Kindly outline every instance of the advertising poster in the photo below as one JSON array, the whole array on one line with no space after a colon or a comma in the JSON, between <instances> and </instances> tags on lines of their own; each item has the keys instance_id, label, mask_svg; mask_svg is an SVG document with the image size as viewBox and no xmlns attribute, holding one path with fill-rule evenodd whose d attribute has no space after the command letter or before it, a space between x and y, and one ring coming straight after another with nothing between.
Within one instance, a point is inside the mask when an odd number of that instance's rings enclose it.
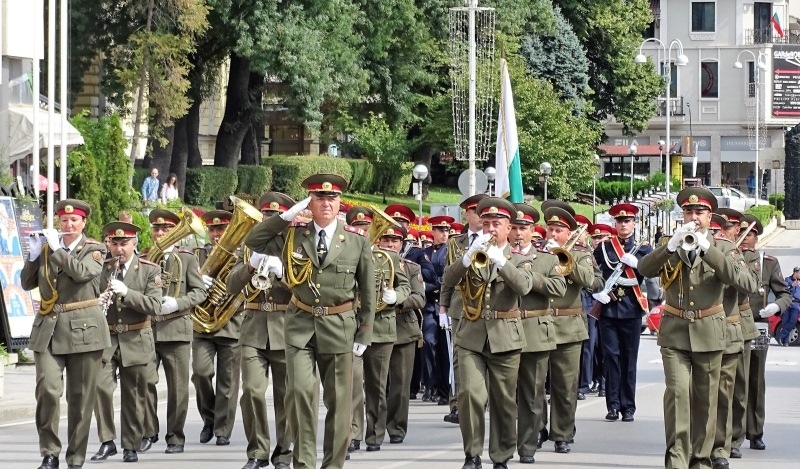
<instances>
[{"instance_id":1,"label":"advertising poster","mask_svg":"<svg viewBox=\"0 0 800 469\"><path fill-rule=\"evenodd\" d=\"M21 283L21 274L24 263L24 259L28 252L28 238L30 233L41 229L41 223L38 208L34 201L19 201L10 197L0 197L0 280L3 290L4 309L7 315L10 333L12 338L29 337L34 317L38 308L38 291L30 292L23 290Z\"/></svg>"},{"instance_id":2,"label":"advertising poster","mask_svg":"<svg viewBox=\"0 0 800 469\"><path fill-rule=\"evenodd\" d=\"M780 46L776 45L772 50L773 66L772 116L777 117L793 117L800 116L800 46L794 45L786 45Z\"/></svg>"}]
</instances>

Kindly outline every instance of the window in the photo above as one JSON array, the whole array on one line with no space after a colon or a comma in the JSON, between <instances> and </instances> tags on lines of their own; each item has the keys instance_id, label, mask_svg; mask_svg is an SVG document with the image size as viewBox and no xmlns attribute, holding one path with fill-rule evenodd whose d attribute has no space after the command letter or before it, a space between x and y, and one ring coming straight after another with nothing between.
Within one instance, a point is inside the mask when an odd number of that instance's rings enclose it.
<instances>
[{"instance_id":1,"label":"window","mask_svg":"<svg viewBox=\"0 0 800 469\"><path fill-rule=\"evenodd\" d=\"M673 98L677 97L678 89L678 71L677 66L674 62L670 62L670 96ZM666 63L662 61L661 64L662 76L665 75L666 69ZM665 98L664 93L662 90L661 96Z\"/></svg>"},{"instance_id":2,"label":"window","mask_svg":"<svg viewBox=\"0 0 800 469\"><path fill-rule=\"evenodd\" d=\"M747 61L747 81L748 97L755 97L755 64L753 61Z\"/></svg>"},{"instance_id":3,"label":"window","mask_svg":"<svg viewBox=\"0 0 800 469\"><path fill-rule=\"evenodd\" d=\"M692 32L715 32L715 2L712 1L708 2L697 1L692 3Z\"/></svg>"},{"instance_id":4,"label":"window","mask_svg":"<svg viewBox=\"0 0 800 469\"><path fill-rule=\"evenodd\" d=\"M714 61L704 61L701 63L700 78L701 98L718 98L719 96L718 63Z\"/></svg>"}]
</instances>

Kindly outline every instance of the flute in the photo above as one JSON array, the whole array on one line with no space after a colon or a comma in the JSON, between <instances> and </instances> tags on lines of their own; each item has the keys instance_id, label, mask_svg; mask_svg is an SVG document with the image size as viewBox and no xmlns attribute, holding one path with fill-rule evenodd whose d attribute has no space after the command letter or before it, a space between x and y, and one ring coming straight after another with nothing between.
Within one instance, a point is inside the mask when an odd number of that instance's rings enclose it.
<instances>
[{"instance_id":1,"label":"flute","mask_svg":"<svg viewBox=\"0 0 800 469\"><path fill-rule=\"evenodd\" d=\"M29 236L32 238L37 236L41 237L45 236L42 229L38 231L30 232ZM58 235L61 236L69 235L78 234L77 232L58 232Z\"/></svg>"}]
</instances>

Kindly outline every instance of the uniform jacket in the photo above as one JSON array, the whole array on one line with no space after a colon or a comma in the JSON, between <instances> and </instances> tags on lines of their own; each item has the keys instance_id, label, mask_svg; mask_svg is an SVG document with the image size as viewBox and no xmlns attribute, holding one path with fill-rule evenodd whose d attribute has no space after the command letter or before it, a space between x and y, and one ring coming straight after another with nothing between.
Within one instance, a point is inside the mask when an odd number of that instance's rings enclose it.
<instances>
[{"instance_id":1,"label":"uniform jacket","mask_svg":"<svg viewBox=\"0 0 800 469\"><path fill-rule=\"evenodd\" d=\"M291 288L292 294L302 303L312 306L337 306L354 300L357 284L360 291L360 307L357 317L355 311L317 317L290 304L286 314L286 344L299 348L305 348L313 336L317 351L321 353L346 353L352 351L354 341L366 345L372 344L372 331L375 315L375 274L369 242L362 230L344 225L340 220L332 237L330 246L324 262L320 265L316 251L316 234L314 224L291 226L276 214L252 229L245 241L246 246L257 252L265 252L270 241L286 230L287 238L290 232L294 232L293 244L289 246L288 239L285 248L292 257L300 262L311 261L311 276L309 281L314 283L319 292L318 298L306 282ZM289 275L286 259L282 254L285 275Z\"/></svg>"},{"instance_id":2,"label":"uniform jacket","mask_svg":"<svg viewBox=\"0 0 800 469\"><path fill-rule=\"evenodd\" d=\"M422 309L425 305L425 296L424 283L419 265L408 260L404 259L401 265L409 281L410 287L410 293L401 305L396 306L396 323L397 337L396 344L405 344L415 342L422 338L421 326L416 312Z\"/></svg>"},{"instance_id":3,"label":"uniform jacket","mask_svg":"<svg viewBox=\"0 0 800 469\"><path fill-rule=\"evenodd\" d=\"M645 314L636 297L632 286L617 286L612 290L618 301L612 301L608 304L602 306L602 316L621 319L639 319ZM610 241L603 241L594 251L594 258L600 269L604 283L610 277L620 261ZM628 253L634 248L636 241L632 235L621 242L624 252ZM642 245L635 255L640 260L652 251L652 245ZM640 286L644 278L638 270L634 269L639 284ZM623 279L627 277L623 271ZM622 291L622 296L618 293Z\"/></svg>"},{"instance_id":4,"label":"uniform jacket","mask_svg":"<svg viewBox=\"0 0 800 469\"><path fill-rule=\"evenodd\" d=\"M384 263L383 256L388 257L391 261L394 271L393 288L397 296L396 304L401 305L411 293L411 290L408 278L405 272L401 267L401 260L397 253L376 248L373 252L373 258L377 275L379 269L383 271L383 278L388 280L390 273L388 264ZM397 341L396 318L395 305L387 305L387 307L375 313L372 339L372 343L393 343ZM382 288L376 291L376 304L382 294Z\"/></svg>"},{"instance_id":5,"label":"uniform jacket","mask_svg":"<svg viewBox=\"0 0 800 469\"><path fill-rule=\"evenodd\" d=\"M404 247L401 251L400 258L407 259L420 265L426 292L431 292L439 289L440 281L437 280L437 276L434 267L431 262L429 255L421 247L406 247L407 243L404 243Z\"/></svg>"},{"instance_id":6,"label":"uniform jacket","mask_svg":"<svg viewBox=\"0 0 800 469\"><path fill-rule=\"evenodd\" d=\"M483 310L500 311L510 311L518 309L520 296L528 294L533 286L532 264L530 260L521 255L511 253L510 247L507 243L503 250L508 260L502 268L498 269L491 263L481 270L481 275L488 283L483 304ZM462 316L455 334L455 344L463 348L476 352L482 352L488 339L491 354L519 350L526 346L526 338L522 328L521 319L484 319L480 317L473 322ZM465 267L460 258L447 267L442 283L451 287L462 284L470 268ZM477 304L467 304L467 298L462 297L468 306L477 307Z\"/></svg>"},{"instance_id":7,"label":"uniform jacket","mask_svg":"<svg viewBox=\"0 0 800 469\"><path fill-rule=\"evenodd\" d=\"M681 310L701 310L722 304L724 286L735 284L742 288L756 289L755 279L743 262L736 262L731 253L732 244L716 242L711 235L706 233L711 246L705 254L697 255L694 262L690 262L686 251L680 248L670 254L666 245L658 247L639 262L639 271L646 276L657 276L663 268L674 268L680 261L680 269L675 279L665 290L666 304ZM724 351L726 344L724 312L691 321L665 312L662 317L658 340L659 346L682 350L700 352Z\"/></svg>"},{"instance_id":8,"label":"uniform jacket","mask_svg":"<svg viewBox=\"0 0 800 469\"><path fill-rule=\"evenodd\" d=\"M565 277L557 273L558 260L555 255L531 247L525 257L531 260L531 272L533 279L533 286L530 292L520 298L520 310L541 310L550 308L550 298L563 296L568 291ZM526 339L526 344L522 352L538 352L556 349L554 317L550 314L547 315L522 319L522 325Z\"/></svg>"},{"instance_id":9,"label":"uniform jacket","mask_svg":"<svg viewBox=\"0 0 800 469\"><path fill-rule=\"evenodd\" d=\"M585 288L590 291L602 288L603 282L600 272L591 253L586 246L576 244L571 251L575 266L573 270L566 278L567 289L563 297L550 297L550 307L560 309L583 308L581 296L581 290ZM586 315L586 310L583 314L568 316L554 316L556 344L564 344L588 340L588 329Z\"/></svg>"},{"instance_id":10,"label":"uniform jacket","mask_svg":"<svg viewBox=\"0 0 800 469\"><path fill-rule=\"evenodd\" d=\"M447 242L442 244L428 246L424 251L434 269L435 277L435 281L431 284L435 287L431 289L426 281L425 286L425 296L426 302L424 310L428 313L438 314L438 309L442 285L441 280L445 270L447 261Z\"/></svg>"},{"instance_id":11,"label":"uniform jacket","mask_svg":"<svg viewBox=\"0 0 800 469\"><path fill-rule=\"evenodd\" d=\"M123 278L123 282L128 288L128 292L125 297L115 296L107 311L107 321L109 326L140 324L160 312L162 299L161 278L161 271L158 266L145 260L134 258L131 263ZM144 365L155 360L154 336L152 327L138 330L112 334L112 345L104 350L103 358L106 362L111 359L117 347L119 347L123 366ZM104 292L114 273L115 267L115 260L109 258L100 277L100 286Z\"/></svg>"},{"instance_id":12,"label":"uniform jacket","mask_svg":"<svg viewBox=\"0 0 800 469\"><path fill-rule=\"evenodd\" d=\"M769 303L770 292L774 293L774 301L780 308L781 312L785 311L792 302L792 298L782 275L780 265L776 257L764 254L763 259L763 269L761 265L760 254L757 250L749 249L745 249L744 253L746 261L751 265L755 265L754 269L759 280L757 287L750 296L750 303L754 319L761 322L767 322L767 319L763 319L755 315ZM763 294L758 292L763 288Z\"/></svg>"},{"instance_id":13,"label":"uniform jacket","mask_svg":"<svg viewBox=\"0 0 800 469\"><path fill-rule=\"evenodd\" d=\"M243 317L241 308L230 319L219 331L207 333L194 331L194 338L206 339L219 338L225 338L237 340L239 339ZM195 249L194 252L201 269L211 252L213 248L212 244L208 244L203 247ZM240 258L241 253L237 252Z\"/></svg>"},{"instance_id":14,"label":"uniform jacket","mask_svg":"<svg viewBox=\"0 0 800 469\"><path fill-rule=\"evenodd\" d=\"M739 315L739 321L730 322L726 321L725 327L726 333L726 345L724 351L725 354L733 354L742 352L744 347L744 329L742 325L741 312L747 309L740 310L739 305L748 301L750 290L743 290L737 285L728 285L724 288L723 295L723 305L726 317ZM747 265L741 252L726 238L721 238L716 241L720 244L728 244L730 250L731 256L737 264L741 264L743 269L749 269L755 283L756 279L754 271Z\"/></svg>"},{"instance_id":15,"label":"uniform jacket","mask_svg":"<svg viewBox=\"0 0 800 469\"><path fill-rule=\"evenodd\" d=\"M54 253L45 242L39 257L35 261L26 260L21 273L21 285L26 290L31 290L37 287L43 300L53 298L53 287L58 291L58 304L65 304L95 299L100 295L99 275L104 261L104 245L83 235L73 251L68 253L63 249L57 249ZM36 314L33 323L29 344L29 348L35 352L44 352L50 345L52 353L57 355L101 350L111 345L109 334L100 305L94 304L89 307L62 313L51 311L48 315Z\"/></svg>"},{"instance_id":16,"label":"uniform jacket","mask_svg":"<svg viewBox=\"0 0 800 469\"><path fill-rule=\"evenodd\" d=\"M462 293L459 286L449 286L442 281L439 304L447 309L448 316L456 320L461 318L463 306ZM463 255L469 247L469 238L467 233L463 233L448 240L447 249L445 255L445 270L450 264L448 259L455 259L455 263L460 263Z\"/></svg>"}]
</instances>

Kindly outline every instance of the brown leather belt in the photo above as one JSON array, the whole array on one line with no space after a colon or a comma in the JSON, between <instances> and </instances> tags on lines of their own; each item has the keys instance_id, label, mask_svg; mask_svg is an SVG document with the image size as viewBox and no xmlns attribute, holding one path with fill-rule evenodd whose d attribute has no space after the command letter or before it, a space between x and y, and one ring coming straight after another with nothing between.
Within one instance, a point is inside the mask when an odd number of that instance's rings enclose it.
<instances>
[{"instance_id":1,"label":"brown leather belt","mask_svg":"<svg viewBox=\"0 0 800 469\"><path fill-rule=\"evenodd\" d=\"M280 304L272 302L246 302L244 308L246 310L258 311L271 312L284 312L288 309L288 304Z\"/></svg>"},{"instance_id":2,"label":"brown leather belt","mask_svg":"<svg viewBox=\"0 0 800 469\"><path fill-rule=\"evenodd\" d=\"M706 309L698 310L684 310L665 304L663 310L675 316L683 318L692 321L713 315L723 311L723 305L719 304Z\"/></svg>"},{"instance_id":3,"label":"brown leather belt","mask_svg":"<svg viewBox=\"0 0 800 469\"><path fill-rule=\"evenodd\" d=\"M98 306L98 299L91 299L77 302L61 304L55 304L53 307L52 312L57 313L55 314L69 312L94 306Z\"/></svg>"},{"instance_id":4,"label":"brown leather belt","mask_svg":"<svg viewBox=\"0 0 800 469\"><path fill-rule=\"evenodd\" d=\"M736 324L740 323L741 319L741 318L740 314L733 314L735 315L727 316L725 319L726 323L731 324Z\"/></svg>"},{"instance_id":5,"label":"brown leather belt","mask_svg":"<svg viewBox=\"0 0 800 469\"><path fill-rule=\"evenodd\" d=\"M583 312L583 308L561 308L557 309L555 308L551 310L553 316L561 317L570 316L580 316Z\"/></svg>"},{"instance_id":6,"label":"brown leather belt","mask_svg":"<svg viewBox=\"0 0 800 469\"><path fill-rule=\"evenodd\" d=\"M353 311L353 302L349 301L340 305L327 307L319 306L311 306L302 302L294 296L291 299L291 303L303 311L313 315L316 317L340 314L349 311Z\"/></svg>"},{"instance_id":7,"label":"brown leather belt","mask_svg":"<svg viewBox=\"0 0 800 469\"><path fill-rule=\"evenodd\" d=\"M749 302L749 301L738 305L738 308L740 312L746 311L750 311L751 309Z\"/></svg>"},{"instance_id":8,"label":"brown leather belt","mask_svg":"<svg viewBox=\"0 0 800 469\"><path fill-rule=\"evenodd\" d=\"M152 318L156 322L162 322L171 319L183 316L190 314L190 309L185 311L180 311L164 315L157 315Z\"/></svg>"},{"instance_id":9,"label":"brown leather belt","mask_svg":"<svg viewBox=\"0 0 800 469\"><path fill-rule=\"evenodd\" d=\"M486 320L497 319L517 319L521 317L521 313L519 309L515 309L510 311L500 311L484 309L478 316ZM472 315L478 315L478 310L469 306L464 305L465 310Z\"/></svg>"},{"instance_id":10,"label":"brown leather belt","mask_svg":"<svg viewBox=\"0 0 800 469\"><path fill-rule=\"evenodd\" d=\"M109 332L113 334L118 334L132 331L136 331L148 328L151 326L151 322L149 319L143 322L132 324L108 324Z\"/></svg>"},{"instance_id":11,"label":"brown leather belt","mask_svg":"<svg viewBox=\"0 0 800 469\"><path fill-rule=\"evenodd\" d=\"M521 310L521 318L524 319L547 316L551 314L551 311L548 309L541 309L537 310Z\"/></svg>"}]
</instances>

